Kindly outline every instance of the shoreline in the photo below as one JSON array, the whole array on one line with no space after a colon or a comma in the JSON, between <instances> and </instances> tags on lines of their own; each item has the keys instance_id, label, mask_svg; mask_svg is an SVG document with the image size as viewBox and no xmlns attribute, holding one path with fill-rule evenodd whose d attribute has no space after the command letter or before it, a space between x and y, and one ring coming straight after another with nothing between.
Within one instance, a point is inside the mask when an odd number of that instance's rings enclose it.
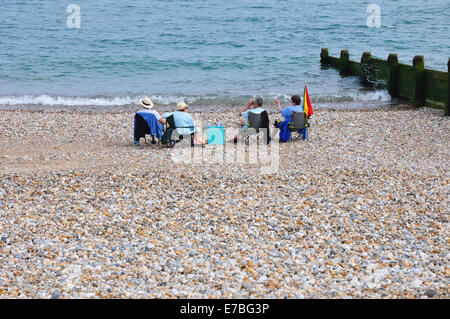
<instances>
[{"instance_id":1,"label":"shoreline","mask_svg":"<svg viewBox=\"0 0 450 319\"><path fill-rule=\"evenodd\" d=\"M140 97L91 97L53 97L45 95L47 99L30 96L26 96L26 101L19 101L20 97L15 98L12 96L4 98L0 97L0 110L25 110L62 111L74 111L85 112L94 111L103 112L132 111L136 109ZM327 109L333 108L340 109L372 109L396 107L400 105L405 105L406 103L397 99L391 99L387 92L383 90L373 90L361 89L360 96L312 96L311 100L316 110ZM166 98L151 95L151 97L156 107L164 111L170 110L180 101L185 101L193 110L200 111L227 111L236 108L240 108L244 107L252 96L221 97L197 96L171 96ZM283 94L263 94L264 104L269 110L276 110L274 98L278 98L284 106L290 105L290 96ZM376 97L364 96L364 94L374 95Z\"/></svg>"},{"instance_id":2,"label":"shoreline","mask_svg":"<svg viewBox=\"0 0 450 319\"><path fill-rule=\"evenodd\" d=\"M141 106L137 105L109 106L66 106L24 105L20 106L16 105L0 105L0 111L19 112L64 112L87 113L120 113L135 112L139 110ZM348 111L393 110L414 109L407 103L396 100L387 102L370 101L370 103L362 101L354 102L346 102L338 103L334 102L326 103L317 103L313 104L314 110L325 111L323 110ZM221 104L213 105L207 104L195 105L190 105L190 111L200 113L223 112L233 112L242 109L245 105L237 104L233 105ZM162 113L169 111L173 111L175 104L155 104L155 109ZM277 112L276 107L273 103L269 103L265 102L265 107L268 112L272 113ZM291 104L283 103L282 108Z\"/></svg>"},{"instance_id":3,"label":"shoreline","mask_svg":"<svg viewBox=\"0 0 450 319\"><path fill-rule=\"evenodd\" d=\"M172 159L176 150L145 145L132 147L134 112L2 111L0 119L0 260L4 261L0 274L0 298L48 298L54 294L64 298L401 298L448 298L448 208L450 120L440 110L425 108L416 109L400 106L398 110L314 110L308 140L279 144L279 169L274 174L262 175L259 164L249 163L218 162L213 159L191 163L177 163ZM223 112L192 112L195 119L203 119L203 124L219 119L229 125L239 122L236 110Z\"/></svg>"}]
</instances>

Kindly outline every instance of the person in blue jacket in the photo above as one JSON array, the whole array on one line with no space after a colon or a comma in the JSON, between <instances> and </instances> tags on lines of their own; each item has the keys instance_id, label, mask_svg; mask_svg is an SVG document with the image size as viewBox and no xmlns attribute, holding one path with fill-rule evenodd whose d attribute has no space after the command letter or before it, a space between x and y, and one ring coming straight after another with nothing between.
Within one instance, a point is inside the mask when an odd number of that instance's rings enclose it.
<instances>
[{"instance_id":1,"label":"person in blue jacket","mask_svg":"<svg viewBox=\"0 0 450 319\"><path fill-rule=\"evenodd\" d=\"M304 112L303 108L301 104L301 97L298 95L293 95L291 98L291 105L283 109L281 107L280 101L275 98L275 102L279 111L283 117L283 121L278 120L274 123L275 128L272 132L272 139L278 132L278 128L280 131L280 140L285 141L289 140L290 133L288 129L288 124L292 122L292 112ZM307 131L305 127L301 133L304 140L306 140L307 136ZM283 135L287 135L285 139Z\"/></svg>"},{"instance_id":2,"label":"person in blue jacket","mask_svg":"<svg viewBox=\"0 0 450 319\"><path fill-rule=\"evenodd\" d=\"M179 102L177 105L177 110L173 112L168 112L163 114L163 118L167 118L172 115L174 116L175 125L177 126L177 133L181 135L189 135L194 133L194 144L200 144L205 145L206 141L202 139L201 131L200 127L194 125L194 121L192 117L188 112L189 106L184 102Z\"/></svg>"}]
</instances>

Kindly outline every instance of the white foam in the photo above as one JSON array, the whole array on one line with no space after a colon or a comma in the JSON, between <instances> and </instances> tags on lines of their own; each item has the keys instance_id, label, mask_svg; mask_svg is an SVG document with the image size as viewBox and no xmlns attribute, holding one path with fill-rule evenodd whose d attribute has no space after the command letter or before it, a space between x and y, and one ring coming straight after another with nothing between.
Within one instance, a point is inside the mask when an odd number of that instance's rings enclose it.
<instances>
[{"instance_id":1,"label":"white foam","mask_svg":"<svg viewBox=\"0 0 450 319\"><path fill-rule=\"evenodd\" d=\"M112 107L121 106L138 105L141 96L92 97L60 96L53 96L45 94L44 95L0 96L0 106L25 106L29 105L50 106L89 106ZM389 102L391 99L387 91L383 90L363 92L351 92L344 94L320 95L311 95L311 99L312 103L335 102L345 102L343 101L356 102L360 101L363 102ZM192 104L200 100L206 101L211 104L223 103L227 104L227 98L215 96L197 97L190 96L160 95L150 95L151 99L156 103L166 105L175 104L182 101ZM268 96L277 97L286 101L290 101L290 96L282 93L272 93ZM247 100L242 98L229 98L230 105L239 100Z\"/></svg>"},{"instance_id":2,"label":"white foam","mask_svg":"<svg viewBox=\"0 0 450 319\"><path fill-rule=\"evenodd\" d=\"M79 97L61 96L39 95L25 95L23 96L0 96L0 105L31 105L54 106L121 106L138 104L141 97L137 96L107 97ZM198 98L194 97L176 96L172 96L152 95L151 98L154 102L161 104L175 104L181 101L189 103L195 102Z\"/></svg>"},{"instance_id":3,"label":"white foam","mask_svg":"<svg viewBox=\"0 0 450 319\"><path fill-rule=\"evenodd\" d=\"M375 91L371 91L349 92L330 94L316 94L312 95L310 92L310 98L312 103L335 102L359 102L357 101L366 102L387 102L391 101L391 97L386 90L377 90ZM270 96L273 97L277 97L281 100L290 101L291 96L283 93L271 93ZM304 95L301 95L302 100Z\"/></svg>"},{"instance_id":4,"label":"white foam","mask_svg":"<svg viewBox=\"0 0 450 319\"><path fill-rule=\"evenodd\" d=\"M151 95L150 97L154 102L166 105L171 104L175 104L179 102L183 101L189 104L193 103L199 99L198 97L175 96L173 96Z\"/></svg>"},{"instance_id":5,"label":"white foam","mask_svg":"<svg viewBox=\"0 0 450 319\"><path fill-rule=\"evenodd\" d=\"M31 105L54 106L115 106L128 105L136 103L136 98L128 97L109 97L111 98L103 97L99 98L79 97L58 96L42 95L35 96L29 95L23 96L0 96L0 105Z\"/></svg>"},{"instance_id":6,"label":"white foam","mask_svg":"<svg viewBox=\"0 0 450 319\"><path fill-rule=\"evenodd\" d=\"M357 101L375 101L386 102L391 101L391 98L389 94L386 90L377 90L377 91L358 93L354 95L354 100Z\"/></svg>"}]
</instances>

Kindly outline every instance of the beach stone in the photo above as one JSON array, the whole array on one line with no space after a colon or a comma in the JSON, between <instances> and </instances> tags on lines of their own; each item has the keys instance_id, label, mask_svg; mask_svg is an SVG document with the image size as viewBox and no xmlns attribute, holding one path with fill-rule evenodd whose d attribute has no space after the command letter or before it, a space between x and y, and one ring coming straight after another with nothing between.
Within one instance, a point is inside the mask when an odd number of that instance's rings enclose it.
<instances>
[{"instance_id":1,"label":"beach stone","mask_svg":"<svg viewBox=\"0 0 450 319\"><path fill-rule=\"evenodd\" d=\"M268 221L270 226L272 227L276 227L278 222L276 218L270 218Z\"/></svg>"},{"instance_id":2,"label":"beach stone","mask_svg":"<svg viewBox=\"0 0 450 319\"><path fill-rule=\"evenodd\" d=\"M279 144L279 168L274 174L262 174L259 164L205 161L175 163L173 157L181 149L144 145L132 148L133 112L43 112L3 111L0 120L0 162L0 215L0 287L15 287L0 290L0 298L48 298L50 294L62 298L418 298L445 298L449 255L447 239L449 173L448 168L449 123L441 111L425 107L417 109L402 106L375 110L317 110L313 117L308 140ZM197 111L195 115L213 123L219 113L225 123L234 124L236 111L214 109L214 112ZM203 159L202 148L189 149L191 154ZM346 126L347 120L356 126ZM226 145L226 156L231 149Z\"/></svg>"},{"instance_id":3,"label":"beach stone","mask_svg":"<svg viewBox=\"0 0 450 319\"><path fill-rule=\"evenodd\" d=\"M411 283L412 287L417 288L419 288L421 286L422 282L422 280L418 279L414 279Z\"/></svg>"},{"instance_id":4,"label":"beach stone","mask_svg":"<svg viewBox=\"0 0 450 319\"><path fill-rule=\"evenodd\" d=\"M59 298L61 294L59 290L55 290L52 294L50 298L51 299L57 299Z\"/></svg>"},{"instance_id":5,"label":"beach stone","mask_svg":"<svg viewBox=\"0 0 450 319\"><path fill-rule=\"evenodd\" d=\"M433 289L429 289L425 291L425 295L431 298L432 297L436 296L437 295L437 291Z\"/></svg>"}]
</instances>

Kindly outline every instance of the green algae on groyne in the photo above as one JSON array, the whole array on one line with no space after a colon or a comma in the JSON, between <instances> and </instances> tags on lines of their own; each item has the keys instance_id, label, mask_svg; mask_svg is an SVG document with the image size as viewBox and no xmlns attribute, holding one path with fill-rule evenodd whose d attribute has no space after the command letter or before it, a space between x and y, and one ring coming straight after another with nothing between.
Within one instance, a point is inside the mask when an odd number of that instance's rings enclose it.
<instances>
[{"instance_id":1,"label":"green algae on groyne","mask_svg":"<svg viewBox=\"0 0 450 319\"><path fill-rule=\"evenodd\" d=\"M397 54L390 54L386 60L376 58L372 57L370 52L363 52L360 62L350 61L348 50L342 50L339 58L330 56L327 48L323 48L321 52L321 64L326 67L330 66L338 69L343 76L359 76L363 85L387 89L392 98L399 98L411 102L415 107L428 106L444 109L447 116L450 115L449 107L450 103L450 81L449 77L450 71L450 57L448 63L449 72L444 72L426 69L423 56L415 56L412 65L403 64L398 62Z\"/></svg>"}]
</instances>

